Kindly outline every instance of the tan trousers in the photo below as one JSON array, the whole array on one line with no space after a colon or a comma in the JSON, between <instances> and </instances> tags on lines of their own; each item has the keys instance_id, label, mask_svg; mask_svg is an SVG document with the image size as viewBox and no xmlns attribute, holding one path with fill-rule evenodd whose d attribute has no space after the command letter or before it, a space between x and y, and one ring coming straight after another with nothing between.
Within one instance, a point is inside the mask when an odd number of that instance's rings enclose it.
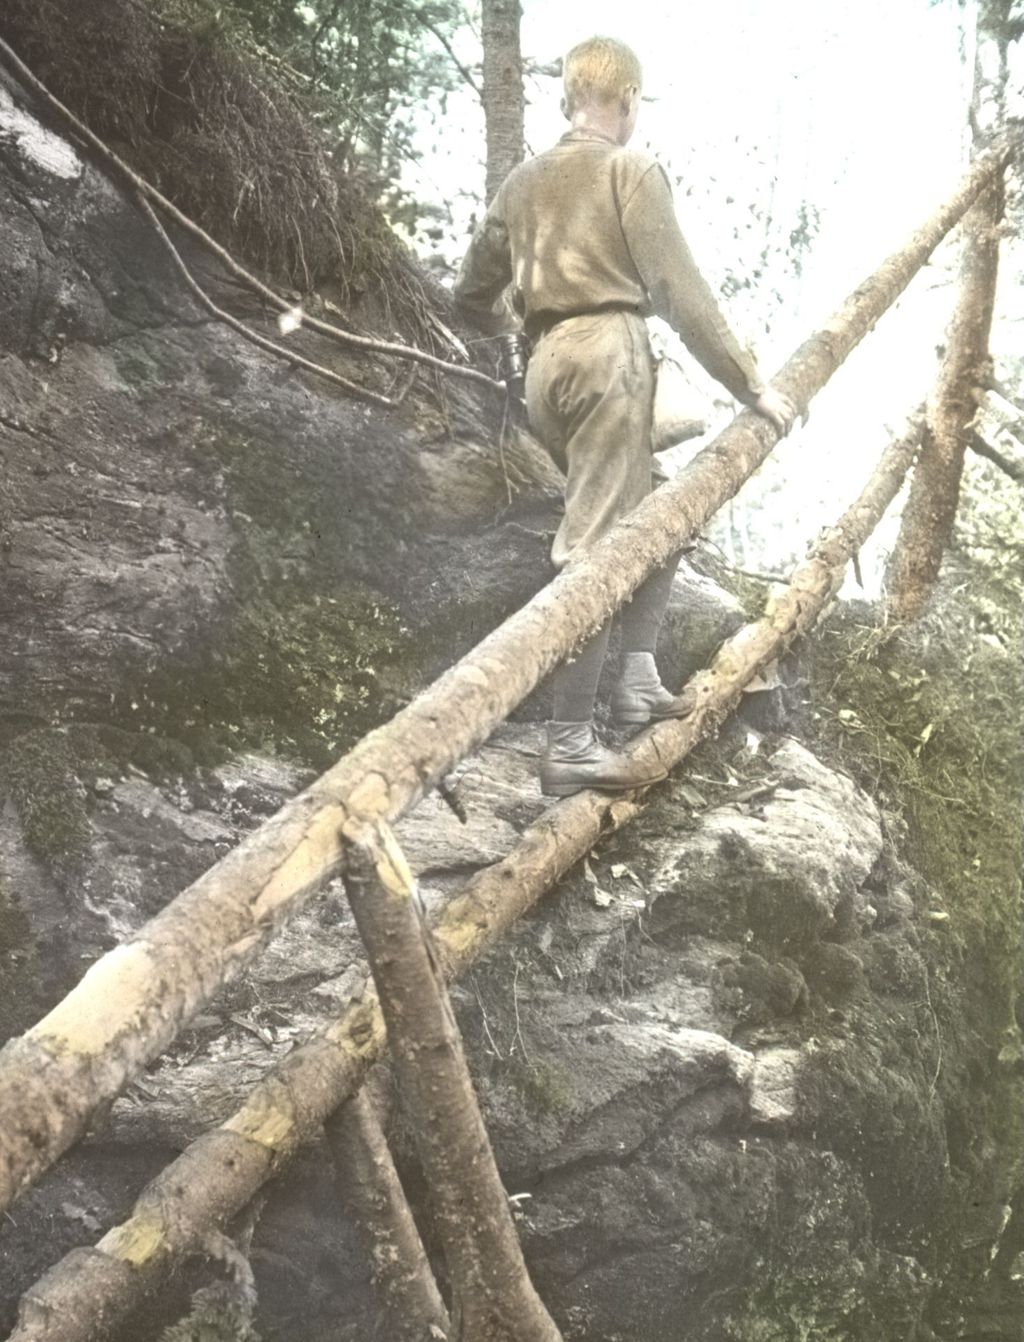
<instances>
[{"instance_id":1,"label":"tan trousers","mask_svg":"<svg viewBox=\"0 0 1024 1342\"><path fill-rule=\"evenodd\" d=\"M526 382L527 409L531 427L566 476L565 515L554 540L551 560L561 569L575 549L590 546L652 491L651 431L654 389L654 367L644 320L630 312L608 312L568 318L542 337L530 359Z\"/></svg>"}]
</instances>

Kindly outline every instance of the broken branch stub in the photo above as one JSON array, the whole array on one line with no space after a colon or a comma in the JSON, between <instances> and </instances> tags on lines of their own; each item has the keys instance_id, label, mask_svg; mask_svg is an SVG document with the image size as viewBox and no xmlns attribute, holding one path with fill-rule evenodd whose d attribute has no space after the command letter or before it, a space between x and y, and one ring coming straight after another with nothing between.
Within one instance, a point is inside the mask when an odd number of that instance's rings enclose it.
<instances>
[{"instance_id":1,"label":"broken branch stub","mask_svg":"<svg viewBox=\"0 0 1024 1342\"><path fill-rule=\"evenodd\" d=\"M745 410L672 481L661 487L598 543L385 725L363 738L347 755L186 890L128 941L96 962L63 1001L32 1029L0 1050L0 1211L81 1135L91 1114L169 1045L183 1025L258 955L275 930L339 865L342 834L355 839L379 818L394 820L411 808L435 782L485 739L558 663L605 623L646 577L687 542L768 456L778 439L769 421ZM952 226L1005 163L1007 149L978 161L950 199L914 236L853 293L834 318L800 347L773 382L804 407L896 298Z\"/></svg>"},{"instance_id":2,"label":"broken branch stub","mask_svg":"<svg viewBox=\"0 0 1024 1342\"><path fill-rule=\"evenodd\" d=\"M989 460L1011 479L1020 484L1024 484L1024 461L1014 460L1006 453L1001 451L990 443L977 431L973 431L968 438L968 445L976 454Z\"/></svg>"},{"instance_id":3,"label":"broken branch stub","mask_svg":"<svg viewBox=\"0 0 1024 1342\"><path fill-rule=\"evenodd\" d=\"M201 1137L154 1179L139 1198L130 1219L104 1236L94 1248L77 1250L49 1270L23 1299L19 1325L8 1342L93 1342L131 1314L177 1261L196 1250L209 1226L219 1224L241 1211L262 1185L362 1083L367 1068L381 1055L385 1040L384 1022L374 993L370 989L331 1026L291 1054L255 1088L244 1107L218 1129ZM760 667L781 653L798 631L807 631L841 585L845 565L863 545L901 485L921 438L921 424L915 421L906 435L887 449L859 499L817 544L762 619L744 627L722 647L712 666L691 681L699 690L699 709L687 720L662 723L640 735L628 750L673 768L716 726ZM446 975L458 975L480 958L547 890L593 847L601 836L629 822L640 810L636 800L584 791L553 806L525 831L512 853L474 876L445 908L436 927L435 942ZM219 1145L227 1132L231 1146Z\"/></svg>"}]
</instances>

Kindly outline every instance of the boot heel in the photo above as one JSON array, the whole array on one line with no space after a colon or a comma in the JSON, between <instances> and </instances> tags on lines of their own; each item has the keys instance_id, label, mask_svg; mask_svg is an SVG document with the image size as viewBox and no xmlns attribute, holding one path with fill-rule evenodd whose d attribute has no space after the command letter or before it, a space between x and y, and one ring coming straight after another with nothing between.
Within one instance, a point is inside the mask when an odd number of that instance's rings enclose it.
<instances>
[{"instance_id":1,"label":"boot heel","mask_svg":"<svg viewBox=\"0 0 1024 1342\"><path fill-rule=\"evenodd\" d=\"M644 711L621 714L616 714L612 716L612 724L616 729L620 729L631 726L641 726L647 724L651 719L650 713Z\"/></svg>"},{"instance_id":2,"label":"boot heel","mask_svg":"<svg viewBox=\"0 0 1024 1342\"><path fill-rule=\"evenodd\" d=\"M565 797L574 795L592 785L580 783L552 783L546 784L541 782L541 795L553 797Z\"/></svg>"}]
</instances>

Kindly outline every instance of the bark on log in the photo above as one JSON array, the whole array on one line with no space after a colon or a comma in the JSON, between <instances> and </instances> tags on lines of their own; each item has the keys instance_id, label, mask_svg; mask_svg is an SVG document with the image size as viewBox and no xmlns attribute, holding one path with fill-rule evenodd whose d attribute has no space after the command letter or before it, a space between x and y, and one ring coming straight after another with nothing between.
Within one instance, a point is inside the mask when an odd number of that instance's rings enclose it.
<instances>
[{"instance_id":1,"label":"bark on log","mask_svg":"<svg viewBox=\"0 0 1024 1342\"><path fill-rule=\"evenodd\" d=\"M338 868L343 836L354 840L377 819L396 820L491 732L561 660L602 625L652 571L683 546L762 463L778 441L769 421L745 410L672 481L661 487L596 545L385 725L366 736L351 752L179 896L129 940L98 960L66 998L35 1027L0 1050L0 1212L75 1140L96 1110L169 1045L185 1023L262 950L278 925ZM1010 149L979 159L954 194L912 239L857 288L833 319L797 350L773 382L804 408L903 290L940 240L1002 168Z\"/></svg>"},{"instance_id":2,"label":"bark on log","mask_svg":"<svg viewBox=\"0 0 1024 1342\"><path fill-rule=\"evenodd\" d=\"M946 349L928 409L928 429L920 459L914 474L897 541L886 574L889 618L895 622L911 621L921 614L938 576L942 558L952 536L970 424L976 412L975 388L984 381L989 356L988 349L998 270L999 228L1003 212L1003 181L999 174L964 218L959 297L947 334Z\"/></svg>"},{"instance_id":3,"label":"bark on log","mask_svg":"<svg viewBox=\"0 0 1024 1342\"><path fill-rule=\"evenodd\" d=\"M451 1277L453 1342L561 1342L561 1336L534 1289L526 1269L510 1209L479 1108L461 1040L429 929L424 920L414 879L389 827L378 821L367 837L353 844L343 860L343 878L355 919L367 953L381 1004L405 1113L416 1142Z\"/></svg>"},{"instance_id":4,"label":"bark on log","mask_svg":"<svg viewBox=\"0 0 1024 1342\"><path fill-rule=\"evenodd\" d=\"M353 1095L385 1043L384 1022L372 989L325 1032L291 1054L253 1092L245 1106L225 1124L197 1140L144 1190L130 1219L104 1236L94 1249L78 1249L54 1266L24 1297L19 1324L8 1342L94 1342L131 1313L178 1260L196 1250L209 1226L221 1224L242 1209L262 1185L338 1106ZM699 708L688 720L661 723L637 737L629 752L674 766L724 717L750 678L812 624L840 586L846 563L858 552L899 489L921 438L921 422L915 422L905 437L888 447L860 498L819 542L762 619L746 626L724 645L710 668L690 682L698 689ZM637 800L584 792L555 805L530 827L507 858L475 875L444 909L434 937L446 975L458 975L482 956L521 916L605 834L629 822L640 810Z\"/></svg>"},{"instance_id":5,"label":"bark on log","mask_svg":"<svg viewBox=\"0 0 1024 1342\"><path fill-rule=\"evenodd\" d=\"M431 1342L449 1337L449 1320L395 1166L374 1105L365 1088L360 1090L331 1116L324 1125L342 1200L360 1227L373 1267L373 1280L389 1325L388 1336L396 1342Z\"/></svg>"},{"instance_id":6,"label":"bark on log","mask_svg":"<svg viewBox=\"0 0 1024 1342\"><path fill-rule=\"evenodd\" d=\"M482 69L483 79L482 100L485 117L487 150L485 200L489 204L507 175L524 158L524 95L520 35L520 0L483 0L481 16L482 30Z\"/></svg>"}]
</instances>

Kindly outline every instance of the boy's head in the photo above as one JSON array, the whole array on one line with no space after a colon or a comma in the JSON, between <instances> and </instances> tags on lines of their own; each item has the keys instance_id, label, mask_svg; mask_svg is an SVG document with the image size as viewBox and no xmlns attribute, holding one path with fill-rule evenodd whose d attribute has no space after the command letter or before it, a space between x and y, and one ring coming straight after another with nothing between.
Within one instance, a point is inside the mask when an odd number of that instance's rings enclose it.
<instances>
[{"instance_id":1,"label":"boy's head","mask_svg":"<svg viewBox=\"0 0 1024 1342\"><path fill-rule=\"evenodd\" d=\"M563 67L564 95L562 101L562 111L570 121L576 113L590 108L608 113L620 110L626 116L632 106L634 117L642 81L642 71L638 58L628 46L612 38L594 36L575 46L565 57Z\"/></svg>"}]
</instances>

